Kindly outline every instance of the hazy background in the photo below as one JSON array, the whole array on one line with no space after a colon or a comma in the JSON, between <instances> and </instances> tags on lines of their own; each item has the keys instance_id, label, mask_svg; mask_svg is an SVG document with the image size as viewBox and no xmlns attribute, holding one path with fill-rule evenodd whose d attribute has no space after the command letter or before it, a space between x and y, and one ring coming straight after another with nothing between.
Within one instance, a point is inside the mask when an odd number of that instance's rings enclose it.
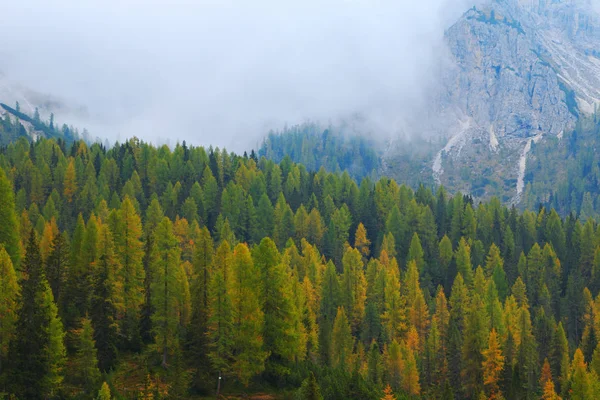
<instances>
[{"instance_id":1,"label":"hazy background","mask_svg":"<svg viewBox=\"0 0 600 400\"><path fill-rule=\"evenodd\" d=\"M55 119L88 128L93 136L122 140L134 135L155 142L157 137L223 146L238 151L254 146L267 131L311 119L326 123L348 118L358 113L375 132L385 135L398 131L412 108L424 107L422 93L435 84L432 78L442 50L441 41L444 29L473 4L474 0L368 0L238 1L230 0L170 1L136 0L25 1L4 3L0 12L0 69L6 78L0 81L6 94L12 84L22 85L17 91L28 93L23 87L53 96L63 107Z\"/></svg>"}]
</instances>

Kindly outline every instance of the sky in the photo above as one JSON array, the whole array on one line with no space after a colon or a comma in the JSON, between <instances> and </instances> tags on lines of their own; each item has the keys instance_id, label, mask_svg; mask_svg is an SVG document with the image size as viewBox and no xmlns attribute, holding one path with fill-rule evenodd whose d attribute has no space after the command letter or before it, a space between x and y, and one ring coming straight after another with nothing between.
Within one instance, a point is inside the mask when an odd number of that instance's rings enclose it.
<instances>
[{"instance_id":1,"label":"sky","mask_svg":"<svg viewBox=\"0 0 600 400\"><path fill-rule=\"evenodd\" d=\"M388 136L402 128L403 120L416 107L426 106L423 95L435 82L433 78L441 53L443 32L471 5L468 0L279 0L198 0L194 1L122 0L23 0L4 4L0 13L0 68L7 81L59 99L70 107L56 114L56 120L88 128L93 136L123 140L134 135L149 141L168 138L171 142L186 140L192 144L223 146L236 151L254 147L266 132L310 120L328 124L360 115L374 133ZM76 113L82 107L87 111Z\"/></svg>"}]
</instances>

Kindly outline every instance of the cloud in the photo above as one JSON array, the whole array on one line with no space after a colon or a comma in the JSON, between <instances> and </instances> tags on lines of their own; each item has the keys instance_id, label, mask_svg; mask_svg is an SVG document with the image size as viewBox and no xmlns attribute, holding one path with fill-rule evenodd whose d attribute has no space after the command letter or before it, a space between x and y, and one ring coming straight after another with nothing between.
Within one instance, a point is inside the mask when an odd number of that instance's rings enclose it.
<instances>
[{"instance_id":1,"label":"cloud","mask_svg":"<svg viewBox=\"0 0 600 400\"><path fill-rule=\"evenodd\" d=\"M233 0L166 1L116 0L59 1L25 0L6 4L0 13L0 68L11 81L64 100L76 110L83 105L88 114L56 114L59 121L74 120L89 127L93 135L115 139L134 135L153 141L158 137L224 146L237 151L253 146L267 130L308 120L335 121L358 113L375 122L377 131L393 132L415 105L423 103L423 93L435 84L433 71L437 64L444 29L461 15L470 5L466 0L328 0L251 1Z\"/></svg>"}]
</instances>

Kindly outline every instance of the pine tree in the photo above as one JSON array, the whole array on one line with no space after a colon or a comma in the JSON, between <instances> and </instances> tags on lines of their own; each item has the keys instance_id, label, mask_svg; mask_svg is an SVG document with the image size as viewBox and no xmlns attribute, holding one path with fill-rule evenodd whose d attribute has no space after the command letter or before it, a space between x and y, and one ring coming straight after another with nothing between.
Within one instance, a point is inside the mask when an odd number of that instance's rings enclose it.
<instances>
[{"instance_id":1,"label":"pine tree","mask_svg":"<svg viewBox=\"0 0 600 400\"><path fill-rule=\"evenodd\" d=\"M383 375L383 367L380 350L377 341L373 340L368 354L367 367L367 376L369 380L373 383L377 385L381 384Z\"/></svg>"},{"instance_id":2,"label":"pine tree","mask_svg":"<svg viewBox=\"0 0 600 400\"><path fill-rule=\"evenodd\" d=\"M74 159L70 158L64 177L63 188L63 194L68 203L72 203L75 199L75 195L77 194L77 180Z\"/></svg>"},{"instance_id":3,"label":"pine tree","mask_svg":"<svg viewBox=\"0 0 600 400\"><path fill-rule=\"evenodd\" d=\"M14 339L17 333L16 328L17 317L18 317L17 309L20 293L20 288L17 279L16 273L9 255L4 248L0 244L0 376L2 375L4 366L7 358L10 342Z\"/></svg>"},{"instance_id":4,"label":"pine tree","mask_svg":"<svg viewBox=\"0 0 600 400\"><path fill-rule=\"evenodd\" d=\"M243 384L248 385L250 378L262 372L267 354L263 349L263 338L261 333L264 317L259 301L260 281L260 271L255 266L248 248L245 244L238 244L234 250L232 262L232 273L231 294L233 325L233 336L234 340L233 347L234 359L233 368L238 378Z\"/></svg>"},{"instance_id":5,"label":"pine tree","mask_svg":"<svg viewBox=\"0 0 600 400\"><path fill-rule=\"evenodd\" d=\"M443 284L445 283L448 277L450 265L453 258L453 254L452 243L448 237L449 236L444 235L440 241L438 247L439 257L440 265L439 263L440 274L438 283Z\"/></svg>"},{"instance_id":6,"label":"pine tree","mask_svg":"<svg viewBox=\"0 0 600 400\"><path fill-rule=\"evenodd\" d=\"M402 375L402 387L405 392L412 396L418 396L421 392L420 380L415 355L413 351L409 346L403 345L402 348L402 358L404 359L404 363Z\"/></svg>"},{"instance_id":7,"label":"pine tree","mask_svg":"<svg viewBox=\"0 0 600 400\"><path fill-rule=\"evenodd\" d=\"M8 358L9 362L9 382L10 391L21 398L43 398L52 395L58 388L61 382L61 370L64 359L64 353L62 325L58 319L56 307L53 302L52 295L44 274L35 232L31 232L23 265L25 279L21 283L21 298L16 328L17 335L10 345Z\"/></svg>"},{"instance_id":8,"label":"pine tree","mask_svg":"<svg viewBox=\"0 0 600 400\"><path fill-rule=\"evenodd\" d=\"M208 365L207 353L208 355L207 338L209 311L209 291L212 274L212 262L214 250L214 244L207 228L204 227L196 232L196 236L192 260L192 265L193 269L191 290L192 304L192 311L190 327L188 331L188 354L198 368L199 372Z\"/></svg>"},{"instance_id":9,"label":"pine tree","mask_svg":"<svg viewBox=\"0 0 600 400\"><path fill-rule=\"evenodd\" d=\"M110 252L103 254L100 258L98 268L95 279L93 294L91 301L92 306L89 314L92 324L95 344L97 349L98 366L101 372L107 372L114 366L117 356L117 345L118 341L117 322L117 305L115 305L116 294L114 270L112 266L111 256Z\"/></svg>"},{"instance_id":10,"label":"pine tree","mask_svg":"<svg viewBox=\"0 0 600 400\"><path fill-rule=\"evenodd\" d=\"M267 373L275 377L285 376L290 372L288 364L298 355L299 347L299 333L293 329L297 311L294 305L291 286L292 278L287 260L281 257L273 241L265 237L258 246L254 248L252 254L254 263L258 268L261 274L261 305L264 315L263 335L265 348L270 354L266 365Z\"/></svg>"},{"instance_id":11,"label":"pine tree","mask_svg":"<svg viewBox=\"0 0 600 400\"><path fill-rule=\"evenodd\" d=\"M483 370L483 382L488 399L501 399L502 395L500 391L499 384L500 377L504 364L504 358L501 351L497 333L495 329L492 329L489 336L487 349L483 350L484 360L482 364Z\"/></svg>"},{"instance_id":12,"label":"pine tree","mask_svg":"<svg viewBox=\"0 0 600 400\"><path fill-rule=\"evenodd\" d=\"M355 235L355 247L361 254L363 258L363 263L366 264L370 253L370 248L371 242L368 238L366 229L362 222L358 226Z\"/></svg>"},{"instance_id":13,"label":"pine tree","mask_svg":"<svg viewBox=\"0 0 600 400\"><path fill-rule=\"evenodd\" d=\"M463 276L465 283L469 286L472 284L474 277L471 261L471 251L470 247L467 243L464 238L461 238L457 249L455 253L455 259L457 272Z\"/></svg>"},{"instance_id":14,"label":"pine tree","mask_svg":"<svg viewBox=\"0 0 600 400\"><path fill-rule=\"evenodd\" d=\"M331 366L334 368L338 368L349 373L353 363L353 351L354 343L349 322L345 312L344 307L338 307L337 314L333 326L332 337L331 354L330 358L332 362Z\"/></svg>"},{"instance_id":15,"label":"pine tree","mask_svg":"<svg viewBox=\"0 0 600 400\"><path fill-rule=\"evenodd\" d=\"M296 394L295 400L323 400L323 396L321 394L320 388L318 384L315 375L311 370L309 377L303 381L302 385L298 391L297 396Z\"/></svg>"},{"instance_id":16,"label":"pine tree","mask_svg":"<svg viewBox=\"0 0 600 400\"><path fill-rule=\"evenodd\" d=\"M97 396L97 400L111 400L111 394L110 389L107 383L105 382L104 381L99 391Z\"/></svg>"},{"instance_id":17,"label":"pine tree","mask_svg":"<svg viewBox=\"0 0 600 400\"><path fill-rule=\"evenodd\" d=\"M401 336L406 330L406 301L405 297L401 295L400 286L399 272L396 265L391 265L382 271L382 276L384 280L384 296L383 313L381 317L384 324L387 341L399 340Z\"/></svg>"},{"instance_id":18,"label":"pine tree","mask_svg":"<svg viewBox=\"0 0 600 400\"><path fill-rule=\"evenodd\" d=\"M15 199L12 185L2 168L0 168L0 225L3 229L0 229L0 245L3 245L10 257L14 267L18 270L20 264L21 252L19 241L19 232L16 212L15 209Z\"/></svg>"},{"instance_id":19,"label":"pine tree","mask_svg":"<svg viewBox=\"0 0 600 400\"><path fill-rule=\"evenodd\" d=\"M543 393L541 399L542 400L562 400L560 396L559 397L555 390L555 386L552 380L551 379L547 381L546 382L543 387Z\"/></svg>"},{"instance_id":20,"label":"pine tree","mask_svg":"<svg viewBox=\"0 0 600 400\"><path fill-rule=\"evenodd\" d=\"M484 360L483 352L487 342L487 325L485 309L482 301L477 293L474 293L470 303L470 309L466 319L466 324L464 334L464 340L462 350L463 367L461 374L465 391L470 398L475 398L482 389L483 377L482 367Z\"/></svg>"},{"instance_id":21,"label":"pine tree","mask_svg":"<svg viewBox=\"0 0 600 400\"><path fill-rule=\"evenodd\" d=\"M95 345L93 327L89 318L84 318L81 322L81 327L78 332L77 339L76 353L73 372L75 376L75 380L78 385L82 387L87 398L93 398L93 394L97 391L100 380L100 370L98 369L97 352Z\"/></svg>"},{"instance_id":22,"label":"pine tree","mask_svg":"<svg viewBox=\"0 0 600 400\"><path fill-rule=\"evenodd\" d=\"M385 387L384 392L384 396L380 399L383 400L396 400L396 398L393 393L393 391L389 384Z\"/></svg>"},{"instance_id":23,"label":"pine tree","mask_svg":"<svg viewBox=\"0 0 600 400\"><path fill-rule=\"evenodd\" d=\"M128 343L134 343L139 340L139 326L140 310L144 299L143 292L145 273L142 262L143 255L142 230L141 220L136 211L130 198L126 195L117 214L117 220L113 232L115 247L115 252L121 268L117 277L122 286L122 296L125 313L119 323L121 333Z\"/></svg>"},{"instance_id":24,"label":"pine tree","mask_svg":"<svg viewBox=\"0 0 600 400\"><path fill-rule=\"evenodd\" d=\"M58 315L58 309L55 305L51 290L46 280L45 286L43 307L47 310L50 318L47 329L48 341L45 350L45 357L47 361L48 369L47 375L43 379L43 383L49 396L55 396L60 390L64 377L63 373L66 361L66 349L64 343L65 334L62 323Z\"/></svg>"},{"instance_id":25,"label":"pine tree","mask_svg":"<svg viewBox=\"0 0 600 400\"><path fill-rule=\"evenodd\" d=\"M342 285L343 304L351 322L353 332L357 333L364 318L365 312L366 288L367 290L366 279L364 273L364 267L362 262L361 253L356 249L348 247L345 252L342 261L343 266Z\"/></svg>"},{"instance_id":26,"label":"pine tree","mask_svg":"<svg viewBox=\"0 0 600 400\"><path fill-rule=\"evenodd\" d=\"M587 371L587 366L584 360L583 354L579 348L575 352L570 370L570 379L569 386L570 398L574 400L581 400L594 398L592 383L590 381L590 377Z\"/></svg>"},{"instance_id":27,"label":"pine tree","mask_svg":"<svg viewBox=\"0 0 600 400\"><path fill-rule=\"evenodd\" d=\"M64 314L65 305L64 292L70 272L69 269L69 246L64 232L63 234L56 235L53 242L51 251L46 261L46 274L56 302L62 315Z\"/></svg>"},{"instance_id":28,"label":"pine tree","mask_svg":"<svg viewBox=\"0 0 600 400\"><path fill-rule=\"evenodd\" d=\"M561 322L559 322L552 339L550 354L550 365L552 370L553 376L557 377L557 389L560 394L567 385L568 381L569 367L570 363L569 358L569 347L566 335Z\"/></svg>"},{"instance_id":29,"label":"pine tree","mask_svg":"<svg viewBox=\"0 0 600 400\"><path fill-rule=\"evenodd\" d=\"M166 216L156 229L156 245L154 250L152 270L153 280L151 288L152 292L152 299L155 312L152 318L156 348L162 355L162 365L164 369L168 365L167 360L169 353L173 353L178 349L180 328L182 320L182 315L185 311L185 300L186 276L182 269L180 262L180 253L174 233L171 221ZM189 288L187 293L189 301Z\"/></svg>"},{"instance_id":30,"label":"pine tree","mask_svg":"<svg viewBox=\"0 0 600 400\"><path fill-rule=\"evenodd\" d=\"M330 357L331 351L331 334L338 307L341 305L341 290L338 278L333 264L330 260L325 269L321 292L320 316L319 321L320 330L319 345L321 352L321 357L325 365L331 365L331 361Z\"/></svg>"},{"instance_id":31,"label":"pine tree","mask_svg":"<svg viewBox=\"0 0 600 400\"><path fill-rule=\"evenodd\" d=\"M208 291L209 300L208 337L209 357L215 370L219 371L220 376L221 372L228 369L231 362L233 342L233 319L231 298L229 292L229 277L231 266L231 257L229 245L225 240L218 248L213 259L213 270Z\"/></svg>"},{"instance_id":32,"label":"pine tree","mask_svg":"<svg viewBox=\"0 0 600 400\"><path fill-rule=\"evenodd\" d=\"M406 259L407 263L414 260L416 262L417 268L420 274L423 274L425 267L424 252L421 243L420 239L417 233L415 232L412 237L409 248L408 254Z\"/></svg>"}]
</instances>

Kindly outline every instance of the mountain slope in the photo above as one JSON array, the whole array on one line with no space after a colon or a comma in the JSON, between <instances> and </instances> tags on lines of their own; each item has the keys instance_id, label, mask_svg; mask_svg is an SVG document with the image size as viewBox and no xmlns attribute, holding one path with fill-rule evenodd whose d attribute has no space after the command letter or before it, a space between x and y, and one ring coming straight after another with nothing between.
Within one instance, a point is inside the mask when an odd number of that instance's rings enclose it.
<instances>
[{"instance_id":1,"label":"mountain slope","mask_svg":"<svg viewBox=\"0 0 600 400\"><path fill-rule=\"evenodd\" d=\"M519 203L523 191L528 156L532 143L551 137L561 138L565 131L573 128L579 116L593 114L600 97L600 55L595 49L600 48L600 25L598 16L589 3L580 1L538 2L511 0L489 1L468 11L444 33L449 56L441 68L441 84L438 92L432 94L432 109L429 114L436 116L426 125L426 132L431 135L447 137L446 143L430 161L430 168L423 169L424 181L427 174L451 189L470 193L479 198L486 198L495 195L508 202ZM394 170L384 171L394 177ZM391 160L398 154L392 153Z\"/></svg>"}]
</instances>

